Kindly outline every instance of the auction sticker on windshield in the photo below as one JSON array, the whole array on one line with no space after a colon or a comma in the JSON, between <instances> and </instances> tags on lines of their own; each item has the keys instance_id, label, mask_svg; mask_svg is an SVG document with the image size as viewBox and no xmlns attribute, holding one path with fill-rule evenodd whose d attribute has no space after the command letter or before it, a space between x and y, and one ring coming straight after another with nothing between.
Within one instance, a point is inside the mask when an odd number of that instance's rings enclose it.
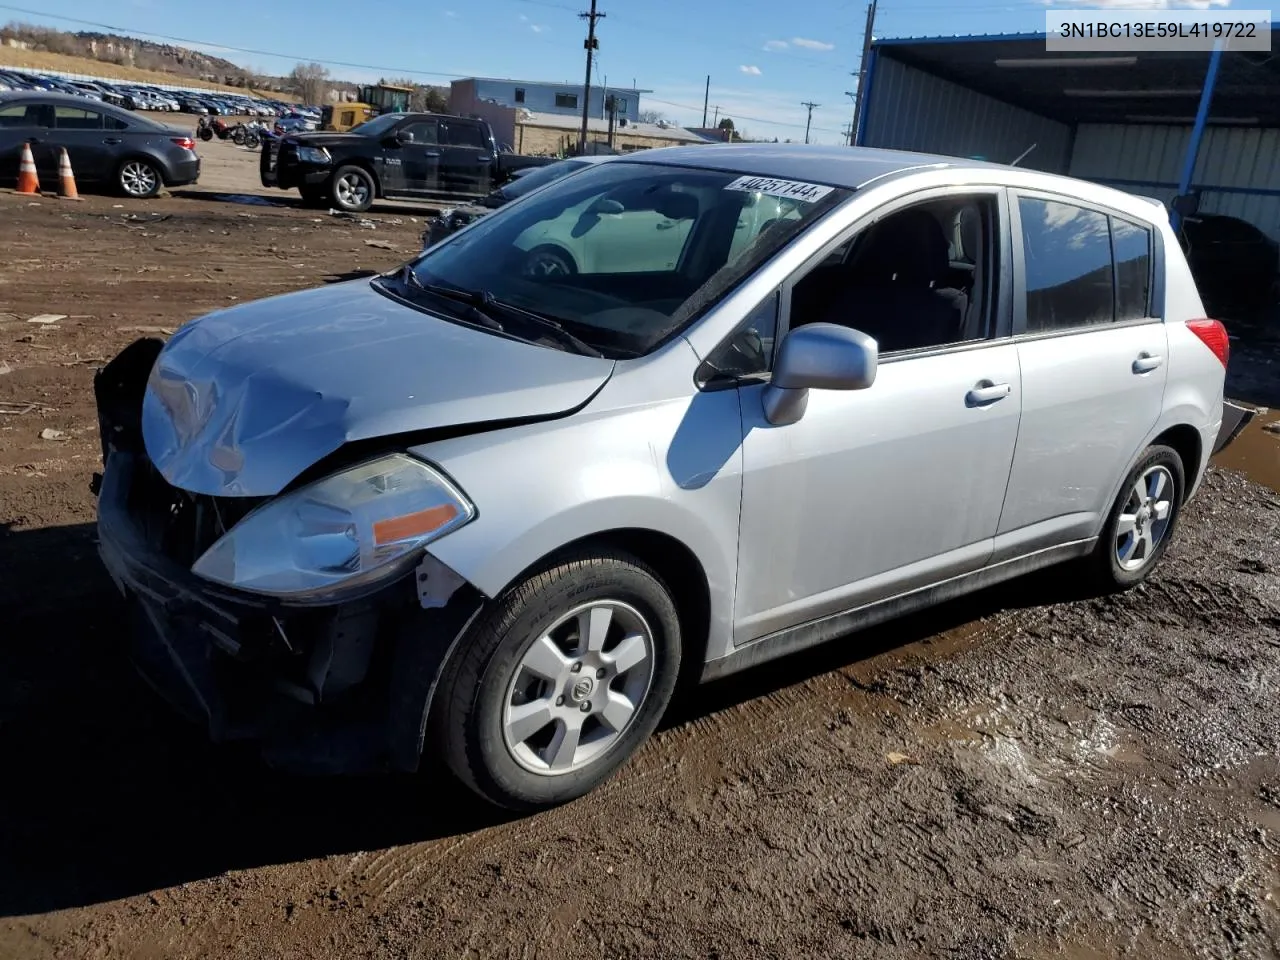
<instances>
[{"instance_id":1,"label":"auction sticker on windshield","mask_svg":"<svg viewBox=\"0 0 1280 960\"><path fill-rule=\"evenodd\" d=\"M814 202L824 197L834 189L830 186L758 176L743 176L729 184L723 189L758 193L807 202Z\"/></svg>"}]
</instances>

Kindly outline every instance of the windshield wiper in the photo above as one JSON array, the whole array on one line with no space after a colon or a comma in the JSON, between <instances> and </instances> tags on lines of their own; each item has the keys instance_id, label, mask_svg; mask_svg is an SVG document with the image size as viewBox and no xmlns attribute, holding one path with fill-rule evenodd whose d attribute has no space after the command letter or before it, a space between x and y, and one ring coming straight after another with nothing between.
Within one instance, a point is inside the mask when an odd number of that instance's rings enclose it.
<instances>
[{"instance_id":1,"label":"windshield wiper","mask_svg":"<svg viewBox=\"0 0 1280 960\"><path fill-rule=\"evenodd\" d=\"M495 318L486 313L481 307L474 294L460 289L442 285L427 283L421 280L413 270L412 264L406 263L400 273L400 279L406 286L426 292L442 298L461 303L469 307L468 317L482 327L500 332L505 332L504 326Z\"/></svg>"},{"instance_id":2,"label":"windshield wiper","mask_svg":"<svg viewBox=\"0 0 1280 960\"><path fill-rule=\"evenodd\" d=\"M561 322L553 318L496 298L487 293L474 294L484 298L485 306L495 307L513 316L519 317L550 333L553 339L557 339L563 344L583 354L602 358L604 353L567 330Z\"/></svg>"},{"instance_id":3,"label":"windshield wiper","mask_svg":"<svg viewBox=\"0 0 1280 960\"><path fill-rule=\"evenodd\" d=\"M501 332L506 332L504 325L489 312L495 308L535 326L549 334L551 338L577 352L590 356L603 357L603 353L567 330L555 319L495 298L488 291L470 290L424 282L417 275L409 263L402 268L401 279L406 285L469 306L471 314L481 326Z\"/></svg>"}]
</instances>

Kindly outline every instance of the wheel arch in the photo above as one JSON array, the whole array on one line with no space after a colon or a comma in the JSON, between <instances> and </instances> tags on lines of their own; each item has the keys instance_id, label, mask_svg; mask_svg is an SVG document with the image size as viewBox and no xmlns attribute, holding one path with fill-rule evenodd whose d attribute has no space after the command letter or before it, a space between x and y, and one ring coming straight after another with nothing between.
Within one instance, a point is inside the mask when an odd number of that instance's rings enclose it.
<instances>
[{"instance_id":1,"label":"wheel arch","mask_svg":"<svg viewBox=\"0 0 1280 960\"><path fill-rule=\"evenodd\" d=\"M670 593L680 621L684 670L696 675L700 673L710 633L711 599L709 579L702 563L692 549L671 534L649 528L623 527L583 535L556 548L525 567L503 588L503 592L520 583L538 569L555 564L558 558L594 548L603 549L613 548L632 555L654 570Z\"/></svg>"},{"instance_id":2,"label":"wheel arch","mask_svg":"<svg viewBox=\"0 0 1280 960\"><path fill-rule=\"evenodd\" d=\"M1148 446L1163 445L1170 447L1177 453L1182 463L1184 476L1182 496L1185 503L1188 492L1195 489L1200 471L1203 448L1203 442L1199 431L1188 424L1183 423L1167 428L1152 440Z\"/></svg>"},{"instance_id":3,"label":"wheel arch","mask_svg":"<svg viewBox=\"0 0 1280 960\"><path fill-rule=\"evenodd\" d=\"M575 255L566 245L554 240L540 240L524 252L527 257L538 251L544 249L554 251L567 259L573 268L574 273L581 272L581 265Z\"/></svg>"}]
</instances>

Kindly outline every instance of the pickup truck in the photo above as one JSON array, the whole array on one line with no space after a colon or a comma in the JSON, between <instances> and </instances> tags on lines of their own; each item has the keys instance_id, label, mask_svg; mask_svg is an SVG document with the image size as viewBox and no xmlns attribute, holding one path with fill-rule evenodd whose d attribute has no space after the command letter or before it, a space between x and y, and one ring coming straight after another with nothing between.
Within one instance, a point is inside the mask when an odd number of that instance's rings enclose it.
<instances>
[{"instance_id":1,"label":"pickup truck","mask_svg":"<svg viewBox=\"0 0 1280 960\"><path fill-rule=\"evenodd\" d=\"M515 170L552 163L555 157L531 157L499 152L491 126L481 119L439 114L402 112L379 115L343 133L319 131L267 137L264 141L260 162L260 178L263 186L299 190L306 203L328 205L347 212L363 212L377 199L453 201L483 198L511 177Z\"/></svg>"}]
</instances>

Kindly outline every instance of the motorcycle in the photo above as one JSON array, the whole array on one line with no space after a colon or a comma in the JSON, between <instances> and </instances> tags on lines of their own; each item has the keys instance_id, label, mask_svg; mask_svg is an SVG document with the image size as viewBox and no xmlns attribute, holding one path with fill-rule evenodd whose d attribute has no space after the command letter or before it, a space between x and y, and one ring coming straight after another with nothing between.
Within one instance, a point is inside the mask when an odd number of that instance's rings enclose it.
<instances>
[{"instance_id":1,"label":"motorcycle","mask_svg":"<svg viewBox=\"0 0 1280 960\"><path fill-rule=\"evenodd\" d=\"M202 140L208 142L216 135L218 139L225 140L231 135L230 130L225 122L219 118L211 118L203 115L198 119L197 130L197 136Z\"/></svg>"}]
</instances>

